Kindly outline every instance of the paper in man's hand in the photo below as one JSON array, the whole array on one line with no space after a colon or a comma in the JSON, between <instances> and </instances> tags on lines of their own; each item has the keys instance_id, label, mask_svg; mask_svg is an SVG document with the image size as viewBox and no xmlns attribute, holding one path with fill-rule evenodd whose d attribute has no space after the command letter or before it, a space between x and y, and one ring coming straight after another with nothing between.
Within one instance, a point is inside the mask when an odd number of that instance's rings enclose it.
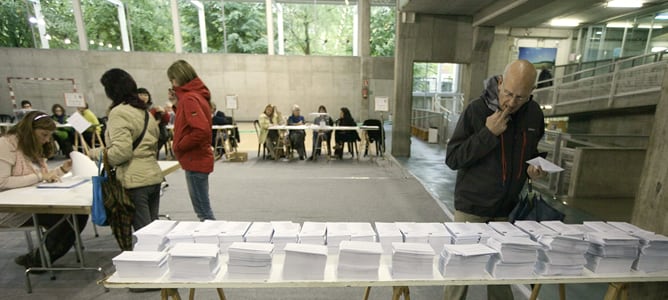
<instances>
[{"instance_id":1,"label":"paper in man's hand","mask_svg":"<svg viewBox=\"0 0 668 300\"><path fill-rule=\"evenodd\" d=\"M564 169L545 159L541 157L537 157L526 162L529 164L537 167L541 167L542 170L548 173L554 173L563 171Z\"/></svg>"}]
</instances>

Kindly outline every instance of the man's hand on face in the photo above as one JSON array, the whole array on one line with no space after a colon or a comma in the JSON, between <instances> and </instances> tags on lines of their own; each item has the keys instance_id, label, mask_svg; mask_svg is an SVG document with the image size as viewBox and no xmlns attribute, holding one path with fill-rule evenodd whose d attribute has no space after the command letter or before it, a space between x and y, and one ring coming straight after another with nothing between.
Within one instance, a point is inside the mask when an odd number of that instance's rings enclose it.
<instances>
[{"instance_id":1,"label":"man's hand on face","mask_svg":"<svg viewBox=\"0 0 668 300\"><path fill-rule=\"evenodd\" d=\"M486 127L496 136L498 136L504 132L507 128L507 123L509 120L510 109L507 108L503 110L498 110L491 115L486 119Z\"/></svg>"}]
</instances>

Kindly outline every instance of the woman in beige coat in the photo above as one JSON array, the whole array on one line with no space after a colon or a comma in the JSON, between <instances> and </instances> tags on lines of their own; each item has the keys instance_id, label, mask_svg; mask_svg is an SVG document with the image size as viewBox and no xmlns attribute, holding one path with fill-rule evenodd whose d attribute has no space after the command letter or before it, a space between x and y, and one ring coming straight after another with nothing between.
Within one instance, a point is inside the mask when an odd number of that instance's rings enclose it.
<instances>
[{"instance_id":1,"label":"woman in beige coat","mask_svg":"<svg viewBox=\"0 0 668 300\"><path fill-rule=\"evenodd\" d=\"M105 135L106 152L109 164L116 168L117 177L128 193L129 197L135 205L135 214L132 219L132 225L135 231L157 219L159 210L160 187L163 177L156 158L159 133L158 124L149 114L147 110L147 104L137 96L137 86L130 74L120 69L111 69L104 73L100 80L105 89L106 96L112 101L108 115L107 127ZM90 153L91 157L99 157L100 149L96 149Z\"/></svg>"}]
</instances>

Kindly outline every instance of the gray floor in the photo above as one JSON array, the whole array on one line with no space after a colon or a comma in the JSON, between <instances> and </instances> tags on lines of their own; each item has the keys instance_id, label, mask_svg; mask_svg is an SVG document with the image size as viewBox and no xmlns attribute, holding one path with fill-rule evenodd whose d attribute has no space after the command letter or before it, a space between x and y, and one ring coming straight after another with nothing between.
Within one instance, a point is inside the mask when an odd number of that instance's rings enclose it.
<instances>
[{"instance_id":1,"label":"gray floor","mask_svg":"<svg viewBox=\"0 0 668 300\"><path fill-rule=\"evenodd\" d=\"M214 172L210 177L210 190L212 205L217 218L227 220L290 220L298 222L309 221L448 221L451 214L455 173L443 164L444 152L440 146L413 140L411 159L388 158L352 160L349 156L341 161L266 161L257 159L254 133L242 130L242 150L248 150L249 160L244 163L216 162ZM131 293L126 289L118 289L107 292L96 283L102 276L94 272L57 272L57 280L51 280L48 275L32 275L34 292L30 294L25 293L23 269L13 263L13 258L25 252L26 244L22 233L4 232L0 234L0 266L4 271L0 276L0 299L130 299L159 298L159 292ZM360 288L328 288L319 289L225 289L228 299L361 299L364 291ZM169 185L161 199L161 213L168 214L173 220L196 220L185 188L184 171L180 170L166 177ZM112 271L111 258L119 252L108 228L97 228L101 236L95 237L90 223L83 235L88 265L101 266L108 273ZM601 287L589 285L568 285L567 293L576 299L602 296ZM442 299L443 287L412 287L411 299ZM391 288L373 288L370 299L391 299ZM484 286L471 287L468 299L487 299ZM197 299L212 299L217 297L213 290L197 290ZM513 287L515 299L526 299L527 287ZM540 299L556 299L556 292L545 286ZM74 254L70 253L56 264L63 265L74 263ZM187 291L182 289L181 293L185 298Z\"/></svg>"}]
</instances>

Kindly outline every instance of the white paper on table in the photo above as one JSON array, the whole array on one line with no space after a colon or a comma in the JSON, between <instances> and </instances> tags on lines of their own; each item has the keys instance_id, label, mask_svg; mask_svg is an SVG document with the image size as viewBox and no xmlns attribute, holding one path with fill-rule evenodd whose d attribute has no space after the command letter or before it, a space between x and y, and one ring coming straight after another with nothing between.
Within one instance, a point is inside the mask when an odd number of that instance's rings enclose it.
<instances>
[{"instance_id":1,"label":"white paper on table","mask_svg":"<svg viewBox=\"0 0 668 300\"><path fill-rule=\"evenodd\" d=\"M76 177L87 178L98 175L98 171L96 163L92 161L89 157L80 152L73 151L69 153L72 160L72 170L71 168L72 175Z\"/></svg>"},{"instance_id":2,"label":"white paper on table","mask_svg":"<svg viewBox=\"0 0 668 300\"><path fill-rule=\"evenodd\" d=\"M536 157L536 158L526 161L529 164L537 167L541 167L542 170L548 173L554 173L564 171L564 169L553 163L541 157Z\"/></svg>"},{"instance_id":3,"label":"white paper on table","mask_svg":"<svg viewBox=\"0 0 668 300\"><path fill-rule=\"evenodd\" d=\"M70 115L67 120L68 124L72 125L75 130L80 133L82 133L88 129L92 124L89 122L77 111Z\"/></svg>"}]
</instances>

